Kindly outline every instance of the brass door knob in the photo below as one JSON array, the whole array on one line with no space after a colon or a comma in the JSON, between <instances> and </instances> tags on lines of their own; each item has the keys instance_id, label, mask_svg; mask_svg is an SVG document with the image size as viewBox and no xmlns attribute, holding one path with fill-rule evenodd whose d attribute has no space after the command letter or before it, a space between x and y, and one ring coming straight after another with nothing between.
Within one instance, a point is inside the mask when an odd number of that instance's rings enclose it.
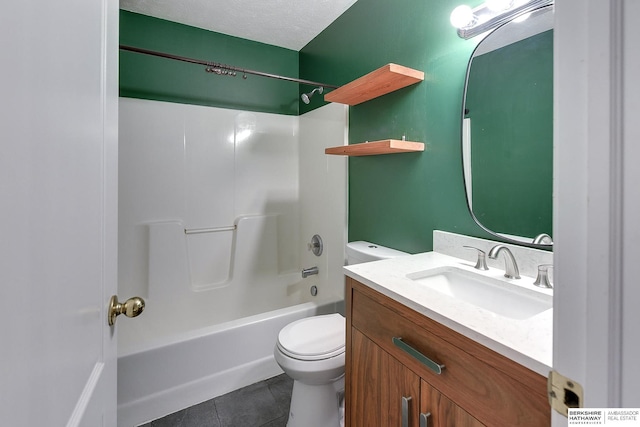
<instances>
[{"instance_id":1,"label":"brass door knob","mask_svg":"<svg viewBox=\"0 0 640 427\"><path fill-rule=\"evenodd\" d=\"M113 295L110 300L108 312L108 324L111 326L115 324L116 317L121 314L124 314L128 317L135 317L143 312L145 305L145 301L139 297L133 297L122 303L119 302L117 296Z\"/></svg>"}]
</instances>

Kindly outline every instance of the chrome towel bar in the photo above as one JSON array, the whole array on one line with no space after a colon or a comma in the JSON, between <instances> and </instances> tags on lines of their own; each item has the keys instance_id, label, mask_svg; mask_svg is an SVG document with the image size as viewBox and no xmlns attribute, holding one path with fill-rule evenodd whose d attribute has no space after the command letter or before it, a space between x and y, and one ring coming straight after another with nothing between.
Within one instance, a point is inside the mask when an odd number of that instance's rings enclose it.
<instances>
[{"instance_id":1,"label":"chrome towel bar","mask_svg":"<svg viewBox=\"0 0 640 427\"><path fill-rule=\"evenodd\" d=\"M197 234L210 233L228 231L235 231L237 228L236 224L232 226L229 226L213 228L209 228L189 229L184 229L184 233L188 235L189 234Z\"/></svg>"}]
</instances>

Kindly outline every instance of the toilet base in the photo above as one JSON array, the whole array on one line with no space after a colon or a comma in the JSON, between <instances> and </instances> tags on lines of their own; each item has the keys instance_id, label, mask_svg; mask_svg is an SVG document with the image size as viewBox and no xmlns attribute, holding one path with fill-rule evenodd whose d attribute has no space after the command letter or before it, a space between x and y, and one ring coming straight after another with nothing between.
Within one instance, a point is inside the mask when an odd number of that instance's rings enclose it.
<instances>
[{"instance_id":1,"label":"toilet base","mask_svg":"<svg viewBox=\"0 0 640 427\"><path fill-rule=\"evenodd\" d=\"M339 405L344 393L344 375L341 378L329 384L317 385L308 385L294 379L291 403L287 427L340 427Z\"/></svg>"}]
</instances>

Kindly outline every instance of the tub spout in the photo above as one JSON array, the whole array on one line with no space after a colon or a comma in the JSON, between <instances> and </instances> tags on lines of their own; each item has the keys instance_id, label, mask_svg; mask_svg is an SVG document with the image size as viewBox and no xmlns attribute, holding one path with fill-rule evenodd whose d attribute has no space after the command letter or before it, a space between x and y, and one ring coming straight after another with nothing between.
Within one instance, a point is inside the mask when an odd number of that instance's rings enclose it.
<instances>
[{"instance_id":1,"label":"tub spout","mask_svg":"<svg viewBox=\"0 0 640 427\"><path fill-rule=\"evenodd\" d=\"M302 270L302 278L306 278L311 275L317 275L319 271L318 268L319 267L310 267L312 268L307 268Z\"/></svg>"}]
</instances>

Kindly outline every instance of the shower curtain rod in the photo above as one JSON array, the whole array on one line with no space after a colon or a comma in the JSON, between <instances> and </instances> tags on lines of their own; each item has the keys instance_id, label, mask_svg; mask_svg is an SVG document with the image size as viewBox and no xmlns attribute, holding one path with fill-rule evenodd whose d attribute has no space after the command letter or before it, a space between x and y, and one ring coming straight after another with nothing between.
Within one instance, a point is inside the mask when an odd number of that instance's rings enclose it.
<instances>
[{"instance_id":1,"label":"shower curtain rod","mask_svg":"<svg viewBox=\"0 0 640 427\"><path fill-rule=\"evenodd\" d=\"M237 67L230 65L184 57L145 49L125 45L121 45L118 47L122 50L154 56L206 66L209 72L213 67L222 70L229 70L244 73L246 79L246 74L250 74L265 77L301 83L313 86L320 86L326 88L336 89L339 86L330 85L302 79L294 78L273 74Z\"/></svg>"}]
</instances>

